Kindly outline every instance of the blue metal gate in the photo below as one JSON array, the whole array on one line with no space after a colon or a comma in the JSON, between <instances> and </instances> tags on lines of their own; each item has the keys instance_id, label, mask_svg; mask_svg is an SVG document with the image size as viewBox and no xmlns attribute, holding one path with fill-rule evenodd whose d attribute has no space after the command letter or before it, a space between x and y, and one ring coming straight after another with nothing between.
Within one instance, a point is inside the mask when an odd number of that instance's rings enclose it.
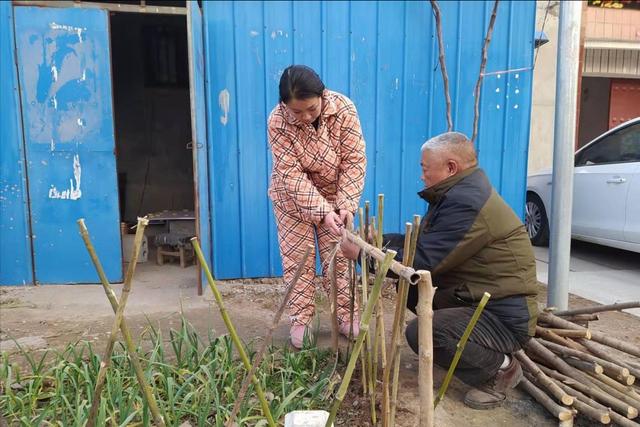
<instances>
[{"instance_id":1,"label":"blue metal gate","mask_svg":"<svg viewBox=\"0 0 640 427\"><path fill-rule=\"evenodd\" d=\"M426 205L415 196L420 189L419 148L426 139L446 130L445 108L433 17L429 2L293 1L243 2L217 1L204 3L205 47L206 55L210 169L215 271L218 278L274 276L281 274L276 232L267 192L271 162L266 136L266 117L278 101L277 86L282 69L293 63L306 64L317 70L329 88L350 95L358 108L367 145L368 167L363 200L374 201L377 193L386 195L385 231L400 231L414 213L423 213ZM535 2L500 2L482 93L478 146L481 166L486 170L494 185L520 216L524 205L534 42ZM446 1L441 3L447 64L450 79L454 128L470 135L473 119L474 87L478 74L481 50L493 1Z\"/></svg>"},{"instance_id":2,"label":"blue metal gate","mask_svg":"<svg viewBox=\"0 0 640 427\"><path fill-rule=\"evenodd\" d=\"M109 280L122 281L121 247L114 142L108 22L108 13L104 10L67 8L15 7L16 41L30 197L34 263L36 280L41 283L97 283L98 278L77 230L76 219L84 217Z\"/></svg>"},{"instance_id":3,"label":"blue metal gate","mask_svg":"<svg viewBox=\"0 0 640 427\"><path fill-rule=\"evenodd\" d=\"M14 47L12 6L10 2L0 2L0 53L2 57L0 64L0 92L2 96L0 103L0 268L0 285L15 285L31 283L33 279L30 236L28 217L28 201L26 185L24 157L22 141L22 129L20 124L18 82L15 64L12 59Z\"/></svg>"}]
</instances>

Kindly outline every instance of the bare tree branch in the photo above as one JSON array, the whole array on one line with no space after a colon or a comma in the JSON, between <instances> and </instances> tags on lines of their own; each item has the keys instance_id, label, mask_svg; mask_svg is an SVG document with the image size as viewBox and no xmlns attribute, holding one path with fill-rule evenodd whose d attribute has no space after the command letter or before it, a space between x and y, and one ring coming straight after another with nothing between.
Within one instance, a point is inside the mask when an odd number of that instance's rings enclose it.
<instances>
[{"instance_id":1,"label":"bare tree branch","mask_svg":"<svg viewBox=\"0 0 640 427\"><path fill-rule=\"evenodd\" d=\"M439 59L443 80L446 105L447 131L452 131L453 127L451 109L451 100L449 90L449 80L446 68L442 31L442 26L440 9L437 0L430 0L433 11L436 24L439 52Z\"/></svg>"},{"instance_id":2,"label":"bare tree branch","mask_svg":"<svg viewBox=\"0 0 640 427\"><path fill-rule=\"evenodd\" d=\"M487 60L487 54L492 35L497 13L499 2L499 0L495 0L483 47L479 74L474 93L475 101L474 114L473 131L471 139L471 142L474 142L478 134L479 114L480 92Z\"/></svg>"}]
</instances>

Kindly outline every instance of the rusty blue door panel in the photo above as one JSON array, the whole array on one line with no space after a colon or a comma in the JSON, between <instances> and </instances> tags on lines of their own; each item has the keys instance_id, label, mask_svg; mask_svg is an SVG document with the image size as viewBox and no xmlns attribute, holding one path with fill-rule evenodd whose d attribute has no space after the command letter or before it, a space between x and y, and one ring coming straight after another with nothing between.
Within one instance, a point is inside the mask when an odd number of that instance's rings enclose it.
<instances>
[{"instance_id":1,"label":"rusty blue door panel","mask_svg":"<svg viewBox=\"0 0 640 427\"><path fill-rule=\"evenodd\" d=\"M191 99L191 104L194 163L194 174L196 185L196 206L198 229L198 238L207 263L211 266L211 224L209 196L209 185L206 124L205 73L204 64L204 56L202 18L202 11L196 2L187 2L188 11L189 51ZM202 284L206 283L206 279L202 277Z\"/></svg>"},{"instance_id":2,"label":"rusty blue door panel","mask_svg":"<svg viewBox=\"0 0 640 427\"><path fill-rule=\"evenodd\" d=\"M282 70L291 63L305 64L317 69L328 88L350 95L358 109L367 146L368 167L363 200L375 201L377 193L386 194L385 231L401 231L414 213L424 213L426 205L415 194L421 189L419 159L419 148L426 139L446 130L445 106L433 17L429 2L293 1L245 2L218 1L203 3L207 81L209 161L210 169L214 266L219 278L278 276L281 271L276 233L267 192L271 163L266 136L266 118L278 100L278 82ZM522 216L525 192L534 41L535 1L500 2L481 95L478 146L480 162L494 185L516 212ZM472 131L475 85L479 70L481 50L493 3L486 1L440 1L446 58L450 84L454 129L470 135Z\"/></svg>"},{"instance_id":3,"label":"rusty blue door panel","mask_svg":"<svg viewBox=\"0 0 640 427\"><path fill-rule=\"evenodd\" d=\"M30 198L36 282L45 283L98 283L98 278L78 232L76 219L85 218L97 252L110 281L122 281L121 244L119 225L118 198L114 145L108 16L107 12L95 9L15 7L16 42Z\"/></svg>"},{"instance_id":4,"label":"rusty blue door panel","mask_svg":"<svg viewBox=\"0 0 640 427\"><path fill-rule=\"evenodd\" d=\"M0 93L2 97L0 104L0 285L20 285L32 283L33 279L26 184L22 131L19 112L18 79L14 59L13 9L10 2L0 2L0 51L3 57L0 63Z\"/></svg>"}]
</instances>

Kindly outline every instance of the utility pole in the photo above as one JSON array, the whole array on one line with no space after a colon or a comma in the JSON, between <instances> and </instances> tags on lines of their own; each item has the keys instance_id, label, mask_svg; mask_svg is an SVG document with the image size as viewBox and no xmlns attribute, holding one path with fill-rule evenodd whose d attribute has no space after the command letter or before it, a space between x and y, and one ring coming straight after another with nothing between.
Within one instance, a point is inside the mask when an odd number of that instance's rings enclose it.
<instances>
[{"instance_id":1,"label":"utility pole","mask_svg":"<svg viewBox=\"0 0 640 427\"><path fill-rule=\"evenodd\" d=\"M562 310L567 309L568 303L570 249L571 251L571 228L573 193L574 149L576 132L577 100L582 5L581 1L565 1L560 3L559 36L557 55L557 74L554 134L552 197L550 223L549 273L548 278L548 306Z\"/></svg>"}]
</instances>

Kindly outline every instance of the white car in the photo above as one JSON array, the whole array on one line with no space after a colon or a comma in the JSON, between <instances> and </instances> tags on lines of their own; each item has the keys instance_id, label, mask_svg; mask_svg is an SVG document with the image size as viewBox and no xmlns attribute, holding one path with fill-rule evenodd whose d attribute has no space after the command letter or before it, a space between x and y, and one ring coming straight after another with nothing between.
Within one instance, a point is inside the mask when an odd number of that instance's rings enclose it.
<instances>
[{"instance_id":1,"label":"white car","mask_svg":"<svg viewBox=\"0 0 640 427\"><path fill-rule=\"evenodd\" d=\"M640 252L640 116L606 132L577 151L575 157L572 223L572 238L636 252ZM549 226L548 217L551 207L552 174L550 170L528 176L525 216L525 224L533 245L546 246L549 240Z\"/></svg>"}]
</instances>

